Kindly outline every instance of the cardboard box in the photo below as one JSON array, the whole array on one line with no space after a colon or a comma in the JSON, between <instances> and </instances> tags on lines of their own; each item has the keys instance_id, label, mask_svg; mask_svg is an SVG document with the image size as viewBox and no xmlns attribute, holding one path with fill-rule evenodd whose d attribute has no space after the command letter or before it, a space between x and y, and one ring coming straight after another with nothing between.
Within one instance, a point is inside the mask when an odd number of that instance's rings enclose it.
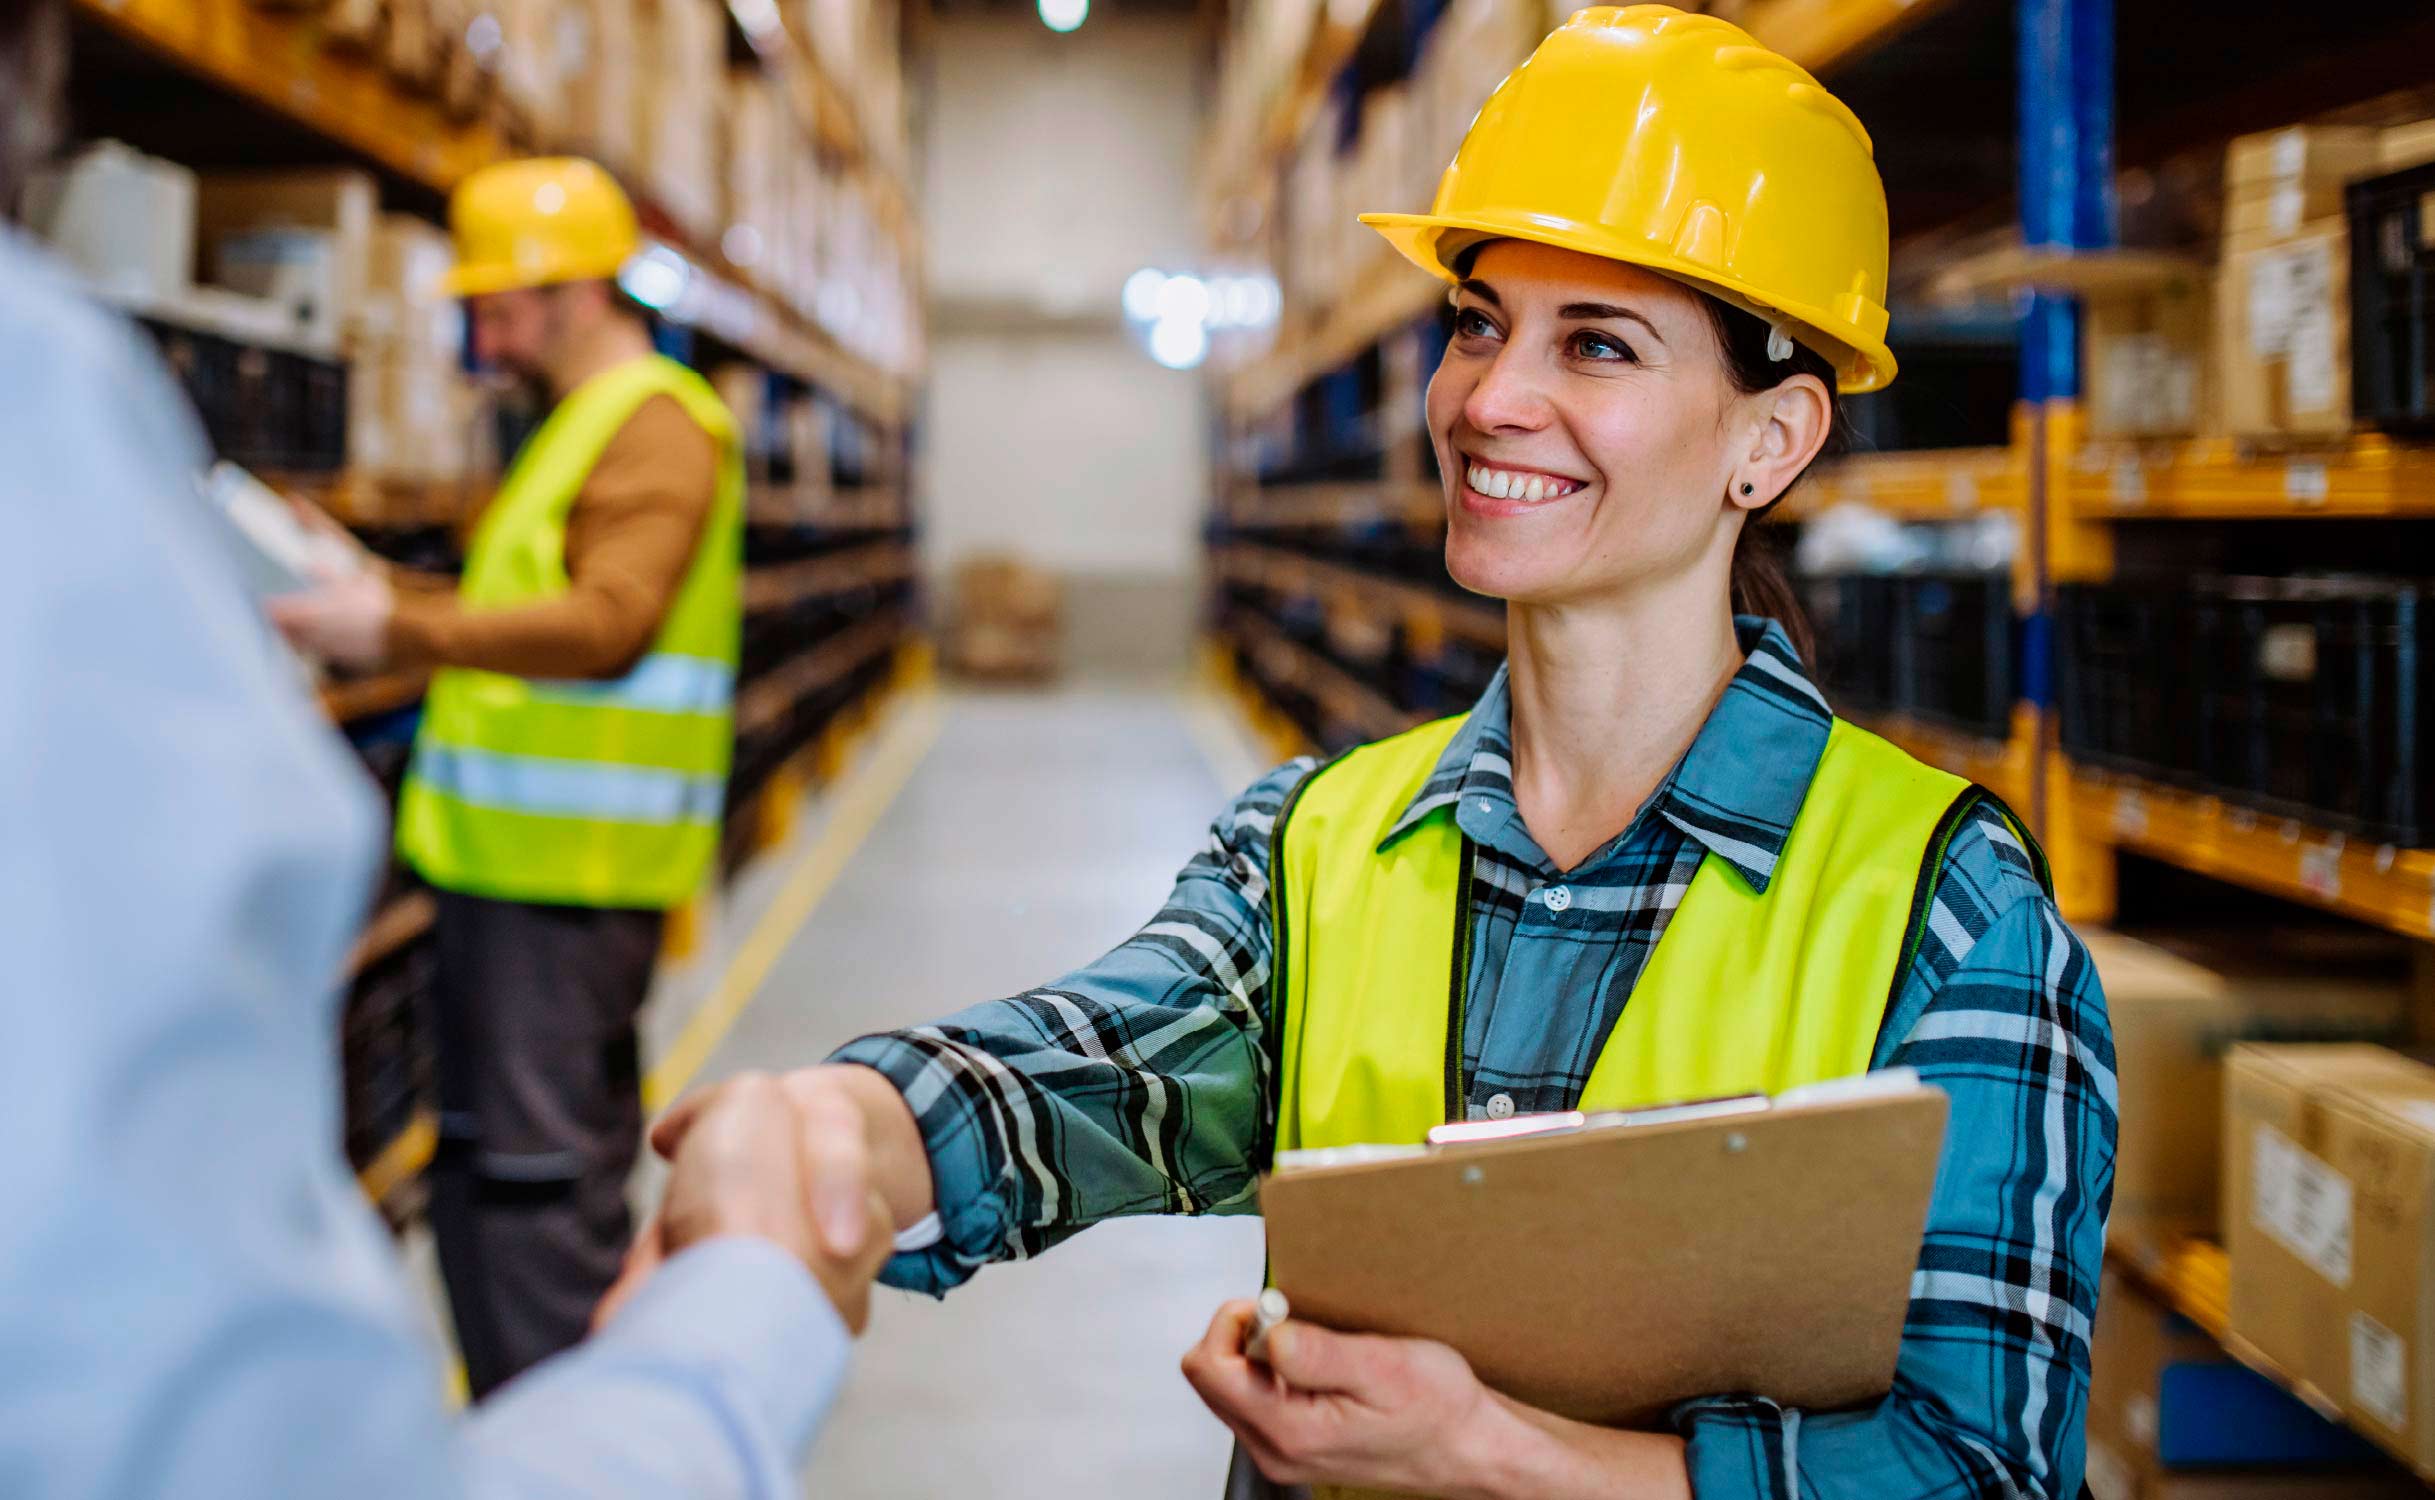
<instances>
[{"instance_id":1,"label":"cardboard box","mask_svg":"<svg viewBox=\"0 0 2435 1500\"><path fill-rule=\"evenodd\" d=\"M378 185L368 173L351 169L283 169L206 173L200 178L197 205L199 237L213 265L219 264L219 243L229 237L273 231L310 231L328 236L336 302L327 321L331 328L344 328L366 287L373 232L380 216Z\"/></svg>"},{"instance_id":2,"label":"cardboard box","mask_svg":"<svg viewBox=\"0 0 2435 1500\"><path fill-rule=\"evenodd\" d=\"M2109 1270L2102 1288L2094 1336L2087 1430L2087 1482L2094 1500L2163 1500L2214 1491L2198 1487L2236 1479L2261 1494L2367 1496L2397 1485L2414 1492L2416 1482L2398 1474L2357 1434L2325 1419L2292 1395L2233 1359L2205 1332L2146 1295L2138 1286Z\"/></svg>"},{"instance_id":3,"label":"cardboard box","mask_svg":"<svg viewBox=\"0 0 2435 1500\"><path fill-rule=\"evenodd\" d=\"M192 281L197 235L198 181L194 172L114 141L100 141L54 169L37 174L28 185L24 210L27 226L92 281L114 295L147 304L175 300Z\"/></svg>"},{"instance_id":4,"label":"cardboard box","mask_svg":"<svg viewBox=\"0 0 2435 1500\"><path fill-rule=\"evenodd\" d=\"M2381 173L2396 172L2435 161L2435 118L2392 127L2383 132L2379 140L2378 169Z\"/></svg>"},{"instance_id":5,"label":"cardboard box","mask_svg":"<svg viewBox=\"0 0 2435 1500\"><path fill-rule=\"evenodd\" d=\"M2211 932L2171 935L2172 948L2100 929L2082 932L2103 984L2114 1035L2121 1104L2109 1249L2159 1274L2172 1247L2183 1237L2213 1233L2221 1219L2223 1057L2241 1041L2390 1043L2405 1037L2409 1024L2407 946L2377 938L2328 950L2317 938Z\"/></svg>"},{"instance_id":6,"label":"cardboard box","mask_svg":"<svg viewBox=\"0 0 2435 1500\"><path fill-rule=\"evenodd\" d=\"M2229 191L2294 184L2312 192L2328 187L2338 190L2349 179L2373 173L2377 168L2382 133L2365 127L2294 126L2237 138L2228 145L2226 160L2226 180Z\"/></svg>"},{"instance_id":7,"label":"cardboard box","mask_svg":"<svg viewBox=\"0 0 2435 1500\"><path fill-rule=\"evenodd\" d=\"M2230 1329L2289 1374L2302 1394L2343 1412L2350 1425L2424 1474L2435 1475L2435 1311L2427 1296L2435 1247L2435 1070L2386 1050L2365 1047L2243 1046L2232 1053L2227 1072L2227 1238L2231 1259Z\"/></svg>"},{"instance_id":8,"label":"cardboard box","mask_svg":"<svg viewBox=\"0 0 2435 1500\"><path fill-rule=\"evenodd\" d=\"M2348 234L2346 220L2332 219L2309 225L2298 235L2272 242L2228 241L2223 284L2219 291L2217 365L2222 381L2226 425L2232 436L2259 439L2340 437L2352 427Z\"/></svg>"},{"instance_id":9,"label":"cardboard box","mask_svg":"<svg viewBox=\"0 0 2435 1500\"><path fill-rule=\"evenodd\" d=\"M2086 410L2089 435L2098 438L2153 438L2197 435L2217 403L2212 398L2209 355L2213 334L2211 286L2196 273L2147 291L2090 298L2084 305L2083 332L2087 373Z\"/></svg>"},{"instance_id":10,"label":"cardboard box","mask_svg":"<svg viewBox=\"0 0 2435 1500\"><path fill-rule=\"evenodd\" d=\"M571 0L558 14L558 40L562 78L561 123L568 146L621 172L632 172L642 157L642 121L637 59L639 17L635 0Z\"/></svg>"},{"instance_id":11,"label":"cardboard box","mask_svg":"<svg viewBox=\"0 0 2435 1500\"><path fill-rule=\"evenodd\" d=\"M211 280L217 285L277 303L289 313L293 336L305 347L334 356L340 348L345 300L341 284L341 256L337 236L325 230L272 228L236 232L219 237L212 245Z\"/></svg>"}]
</instances>

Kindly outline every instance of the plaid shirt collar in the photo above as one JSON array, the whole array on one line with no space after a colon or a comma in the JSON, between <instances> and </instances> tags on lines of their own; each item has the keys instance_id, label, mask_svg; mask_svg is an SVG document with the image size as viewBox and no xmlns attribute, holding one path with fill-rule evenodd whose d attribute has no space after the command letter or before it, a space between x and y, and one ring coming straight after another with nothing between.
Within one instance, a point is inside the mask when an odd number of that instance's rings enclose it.
<instances>
[{"instance_id":1,"label":"plaid shirt collar","mask_svg":"<svg viewBox=\"0 0 2435 1500\"><path fill-rule=\"evenodd\" d=\"M1765 892L1826 746L1832 713L1777 623L1745 615L1734 622L1745 660L1689 749L1621 839L1588 864L1607 858L1654 812L1735 870L1754 891ZM1379 847L1383 850L1429 816L1449 809L1465 835L1480 843L1527 842L1512 789L1509 691L1506 670L1501 668L1446 748L1431 774Z\"/></svg>"}]
</instances>

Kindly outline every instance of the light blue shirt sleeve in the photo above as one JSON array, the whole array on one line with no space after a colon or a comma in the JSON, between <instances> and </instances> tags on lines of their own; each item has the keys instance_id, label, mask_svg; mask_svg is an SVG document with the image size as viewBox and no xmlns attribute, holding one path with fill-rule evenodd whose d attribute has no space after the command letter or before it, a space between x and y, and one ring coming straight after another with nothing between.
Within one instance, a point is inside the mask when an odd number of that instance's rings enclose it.
<instances>
[{"instance_id":1,"label":"light blue shirt sleeve","mask_svg":"<svg viewBox=\"0 0 2435 1500\"><path fill-rule=\"evenodd\" d=\"M340 1159L335 981L377 867L382 825L377 801L213 548L225 546L190 496L202 449L162 370L125 325L92 310L38 255L0 229L0 859L0 1016L0 1493L13 1497L342 1497L351 1500L793 1496L801 1456L832 1400L849 1349L845 1329L809 1274L775 1246L747 1239L706 1242L672 1261L600 1338L532 1372L463 1421L445 1411L440 1360L419 1327L393 1248Z\"/></svg>"}]
</instances>

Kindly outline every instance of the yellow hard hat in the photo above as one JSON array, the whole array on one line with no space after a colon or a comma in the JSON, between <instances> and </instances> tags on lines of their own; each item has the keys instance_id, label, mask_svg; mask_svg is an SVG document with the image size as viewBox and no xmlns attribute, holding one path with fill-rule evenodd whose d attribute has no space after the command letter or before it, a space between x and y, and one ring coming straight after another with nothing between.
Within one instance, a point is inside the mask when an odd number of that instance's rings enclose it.
<instances>
[{"instance_id":1,"label":"yellow hard hat","mask_svg":"<svg viewBox=\"0 0 2435 1500\"><path fill-rule=\"evenodd\" d=\"M630 200L606 170L582 158L562 157L510 161L479 169L460 182L451 197L450 215L456 258L445 284L448 295L462 297L576 281L612 279L641 245L636 215Z\"/></svg>"},{"instance_id":2,"label":"yellow hard hat","mask_svg":"<svg viewBox=\"0 0 2435 1500\"><path fill-rule=\"evenodd\" d=\"M1462 252L1490 238L1515 238L1629 263L1688 282L1770 321L1832 363L1847 394L1881 388L1897 368L1885 341L1889 223L1869 135L1851 111L1798 66L1725 21L1653 5L1583 9L1555 32L1489 97L1443 176L1430 213L1362 216L1412 262L1450 282Z\"/></svg>"}]
</instances>

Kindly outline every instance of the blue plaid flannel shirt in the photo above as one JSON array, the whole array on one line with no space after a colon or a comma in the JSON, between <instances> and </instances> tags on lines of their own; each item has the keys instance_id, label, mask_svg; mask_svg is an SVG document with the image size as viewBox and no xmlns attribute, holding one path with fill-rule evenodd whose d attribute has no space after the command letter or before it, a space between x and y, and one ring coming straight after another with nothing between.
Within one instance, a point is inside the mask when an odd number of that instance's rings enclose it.
<instances>
[{"instance_id":1,"label":"blue plaid flannel shirt","mask_svg":"<svg viewBox=\"0 0 2435 1500\"><path fill-rule=\"evenodd\" d=\"M1912 1067L1951 1095L1949 1135L1917 1269L1893 1393L1869 1409L1810 1413L1731 1394L1689 1403L1675 1414L1700 1500L1923 1500L1973 1496L2070 1500L2081 1493L2089 1355L2117 1133L2112 1041L2098 977L2005 821L1988 811L1966 823L1948 849L1920 956L1882 1026L1873 1065ZM903 1090L927 1140L945 1235L939 1245L890 1264L890 1284L941 1294L992 1261L1027 1257L1114 1215L1254 1211L1255 1162L1276 1104L1261 1036L1273 939L1267 915L1269 836L1279 805L1314 763L1302 759L1271 772L1224 812L1154 920L1104 958L1043 988L976 1006L935 1025L856 1041L837 1055L882 1071ZM1512 792L1505 677L1488 688L1405 818L1451 815L1475 843L1474 944L1465 1051L1472 1114L1569 1108L1701 859L1715 857L1763 889L1828 737L1829 708L1777 626L1741 620L1746 662L1671 776L1617 841L1570 872L1558 872L1524 829Z\"/></svg>"}]
</instances>

